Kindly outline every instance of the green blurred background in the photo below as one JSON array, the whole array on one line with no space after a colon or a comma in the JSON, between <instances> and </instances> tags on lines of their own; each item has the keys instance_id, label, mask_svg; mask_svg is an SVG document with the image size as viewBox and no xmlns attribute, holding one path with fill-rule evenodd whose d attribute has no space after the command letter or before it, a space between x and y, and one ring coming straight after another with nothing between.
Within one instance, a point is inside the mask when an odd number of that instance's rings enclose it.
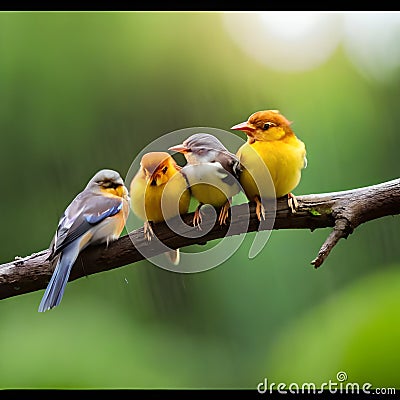
<instances>
[{"instance_id":1,"label":"green blurred background","mask_svg":"<svg viewBox=\"0 0 400 400\"><path fill-rule=\"evenodd\" d=\"M227 130L260 109L278 109L293 122L293 130L307 145L309 164L295 195L351 189L398 178L400 75L400 14L363 13L298 14L197 12L1 12L0 17L0 161L3 183L0 207L2 211L0 263L47 248L63 210L99 168L114 168L125 177L135 156L154 139L177 129L200 126ZM231 259L210 271L188 275L169 272L144 261L69 283L60 307L44 314L36 312L43 290L0 301L0 388L255 388L266 376L269 382L334 382L339 371L345 371L349 382L369 382L376 387L400 387L399 364L400 254L398 217L387 217L361 226L345 241L341 241L318 271L310 265L330 230L274 231L262 253L250 261L247 256L252 237L251 233Z\"/></svg>"}]
</instances>

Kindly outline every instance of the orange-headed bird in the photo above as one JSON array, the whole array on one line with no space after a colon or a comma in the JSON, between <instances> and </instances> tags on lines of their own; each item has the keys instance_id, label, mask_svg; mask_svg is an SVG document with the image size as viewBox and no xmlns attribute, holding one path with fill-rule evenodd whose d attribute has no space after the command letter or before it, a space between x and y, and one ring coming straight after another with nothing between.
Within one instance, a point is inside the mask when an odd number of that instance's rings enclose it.
<instances>
[{"instance_id":1,"label":"orange-headed bird","mask_svg":"<svg viewBox=\"0 0 400 400\"><path fill-rule=\"evenodd\" d=\"M288 205L294 213L297 207L297 200L291 192L297 187L301 178L301 170L307 166L306 150L305 145L295 134L291 128L291 123L278 110L267 110L253 113L245 122L235 125L230 129L244 131L248 138L246 143L240 147L237 153L244 169L240 177L240 182L249 200L256 202L256 211L259 220L265 219L265 211L261 202L260 191L255 182L258 181L263 162L269 170L275 190L276 198L288 196Z\"/></svg>"},{"instance_id":2,"label":"orange-headed bird","mask_svg":"<svg viewBox=\"0 0 400 400\"><path fill-rule=\"evenodd\" d=\"M189 207L191 195L185 178L181 172L181 168L175 161L170 154L163 152L150 152L143 155L141 161L139 170L131 181L130 188L131 204L132 210L138 217L144 221L144 229L146 238L150 241L153 235L152 223L155 223L168 220L182 214L187 213ZM179 264L179 249L169 251L168 256L174 264Z\"/></svg>"}]
</instances>

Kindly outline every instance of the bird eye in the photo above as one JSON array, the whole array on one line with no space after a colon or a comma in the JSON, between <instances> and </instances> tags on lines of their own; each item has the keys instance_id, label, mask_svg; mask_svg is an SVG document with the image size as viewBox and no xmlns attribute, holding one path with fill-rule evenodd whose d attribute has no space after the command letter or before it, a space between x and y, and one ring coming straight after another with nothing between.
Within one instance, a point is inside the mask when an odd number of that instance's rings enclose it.
<instances>
[{"instance_id":1,"label":"bird eye","mask_svg":"<svg viewBox=\"0 0 400 400\"><path fill-rule=\"evenodd\" d=\"M165 174L167 172L168 168L166 165L162 170L163 174Z\"/></svg>"},{"instance_id":2,"label":"bird eye","mask_svg":"<svg viewBox=\"0 0 400 400\"><path fill-rule=\"evenodd\" d=\"M108 188L114 189L122 185L118 183L113 181L108 180L104 180L104 181L99 182L99 185L103 187L103 188L110 189Z\"/></svg>"},{"instance_id":3,"label":"bird eye","mask_svg":"<svg viewBox=\"0 0 400 400\"><path fill-rule=\"evenodd\" d=\"M271 122L266 122L263 126L263 130L267 130L271 127L276 125L275 124Z\"/></svg>"}]
</instances>

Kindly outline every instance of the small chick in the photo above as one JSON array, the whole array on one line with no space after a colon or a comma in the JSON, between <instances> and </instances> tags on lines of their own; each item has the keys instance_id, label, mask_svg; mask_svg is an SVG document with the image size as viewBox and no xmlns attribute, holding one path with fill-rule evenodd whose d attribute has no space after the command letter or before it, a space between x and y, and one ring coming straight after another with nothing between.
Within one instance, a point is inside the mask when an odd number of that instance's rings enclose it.
<instances>
[{"instance_id":1,"label":"small chick","mask_svg":"<svg viewBox=\"0 0 400 400\"><path fill-rule=\"evenodd\" d=\"M202 219L200 209L203 204L210 204L216 208L220 208L218 219L220 225L225 224L228 217L231 203L233 196L240 192L240 185L238 180L241 170L239 159L236 155L228 151L224 145L215 136L204 133L193 134L181 144L169 148L169 150L179 152L185 155L187 163L182 169L182 173L186 176L192 195L199 203L193 219L193 224L199 227Z\"/></svg>"},{"instance_id":2,"label":"small chick","mask_svg":"<svg viewBox=\"0 0 400 400\"><path fill-rule=\"evenodd\" d=\"M191 197L185 177L181 174L181 168L169 154L165 152L151 152L143 155L141 161L140 168L132 180L130 186L131 206L134 213L144 221L144 230L146 238L150 241L154 234L152 228L152 223L155 223L168 220L178 215L187 213ZM179 249L171 251L168 255L174 264L179 264Z\"/></svg>"}]
</instances>

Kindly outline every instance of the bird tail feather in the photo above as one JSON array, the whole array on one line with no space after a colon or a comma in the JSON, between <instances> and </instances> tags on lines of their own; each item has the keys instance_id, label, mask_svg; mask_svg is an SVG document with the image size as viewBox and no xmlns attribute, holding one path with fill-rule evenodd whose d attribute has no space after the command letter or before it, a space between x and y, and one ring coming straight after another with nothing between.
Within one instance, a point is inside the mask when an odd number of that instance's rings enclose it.
<instances>
[{"instance_id":1,"label":"bird tail feather","mask_svg":"<svg viewBox=\"0 0 400 400\"><path fill-rule=\"evenodd\" d=\"M57 264L52 276L43 296L38 309L39 312L44 312L59 305L63 296L64 290L69 278L71 269L80 251L79 240L72 243L64 249L58 260Z\"/></svg>"},{"instance_id":2,"label":"bird tail feather","mask_svg":"<svg viewBox=\"0 0 400 400\"><path fill-rule=\"evenodd\" d=\"M168 259L170 260L172 264L177 265L179 264L180 260L180 253L179 249L175 249L177 250L171 250L165 253Z\"/></svg>"}]
</instances>

